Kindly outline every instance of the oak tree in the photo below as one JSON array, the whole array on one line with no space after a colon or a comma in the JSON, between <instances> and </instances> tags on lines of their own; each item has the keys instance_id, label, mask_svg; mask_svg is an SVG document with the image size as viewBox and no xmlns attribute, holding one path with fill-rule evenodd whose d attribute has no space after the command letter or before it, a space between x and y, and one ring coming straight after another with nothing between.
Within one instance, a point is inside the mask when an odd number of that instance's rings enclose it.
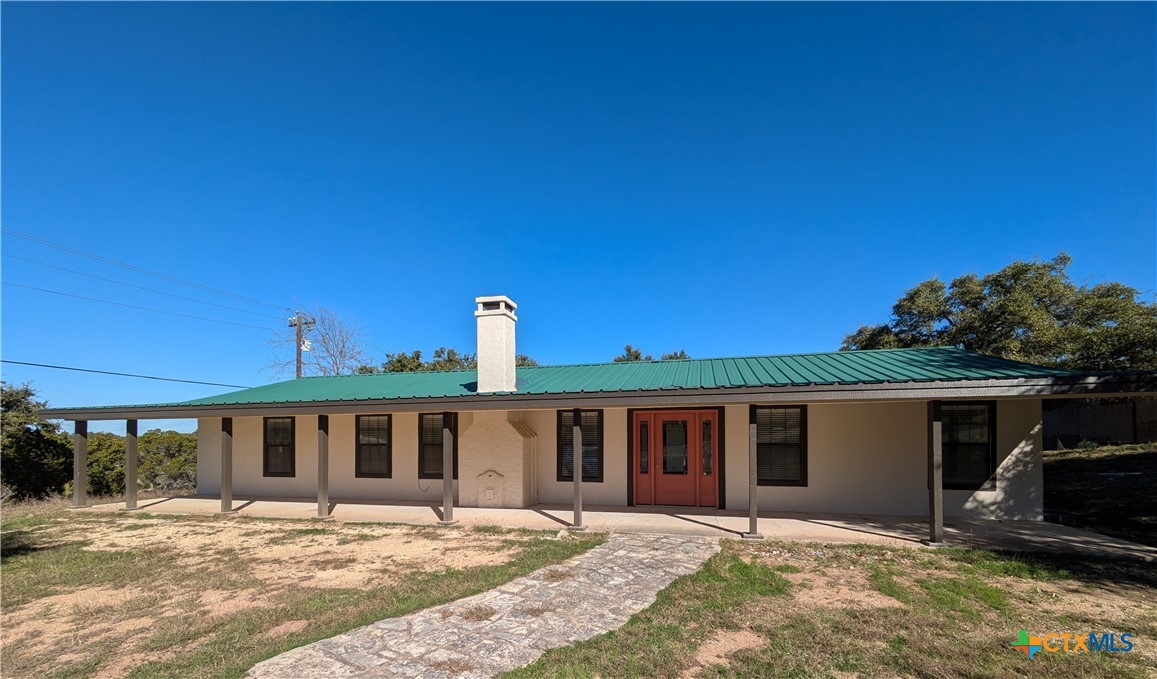
<instances>
[{"instance_id":1,"label":"oak tree","mask_svg":"<svg viewBox=\"0 0 1157 679\"><path fill-rule=\"evenodd\" d=\"M410 352L386 353L385 361L378 366L370 365L360 365L357 369L358 374L370 374L388 372L414 372L468 370L477 368L477 356L469 353L460 353L454 348L440 347L434 351L431 360L424 360L422 350L414 350ZM517 367L537 366L538 362L526 354L518 354L514 360Z\"/></svg>"},{"instance_id":2,"label":"oak tree","mask_svg":"<svg viewBox=\"0 0 1157 679\"><path fill-rule=\"evenodd\" d=\"M59 424L46 419L39 413L47 404L37 399L35 390L28 384L14 385L7 382L0 382L0 465L5 495L11 494L16 497L39 497L62 492L72 473L72 452L68 437L61 432Z\"/></svg>"},{"instance_id":3,"label":"oak tree","mask_svg":"<svg viewBox=\"0 0 1157 679\"><path fill-rule=\"evenodd\" d=\"M947 285L934 277L908 290L893 306L891 318L884 324L862 326L844 338L841 350L901 348L927 346L955 346L980 353L1049 366L1085 371L1157 369L1157 304L1143 300L1140 291L1115 281L1089 285L1072 281L1066 270L1072 259L1065 252L1048 261L1015 261L996 272L981 276L971 273L958 277Z\"/></svg>"}]
</instances>

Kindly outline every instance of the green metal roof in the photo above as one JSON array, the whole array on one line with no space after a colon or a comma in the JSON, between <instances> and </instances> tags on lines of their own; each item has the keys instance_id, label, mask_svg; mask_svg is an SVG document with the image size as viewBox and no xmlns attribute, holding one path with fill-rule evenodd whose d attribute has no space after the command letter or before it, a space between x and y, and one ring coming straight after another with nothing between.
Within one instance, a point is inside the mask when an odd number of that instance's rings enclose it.
<instances>
[{"instance_id":1,"label":"green metal roof","mask_svg":"<svg viewBox=\"0 0 1157 679\"><path fill-rule=\"evenodd\" d=\"M876 384L1065 377L1076 373L983 355L949 347L854 351L753 357L525 367L517 368L517 395L550 395L739 388L769 388L790 386ZM476 396L476 371L394 373L302 378L179 403L153 404L146 407L214 406L439 398Z\"/></svg>"}]
</instances>

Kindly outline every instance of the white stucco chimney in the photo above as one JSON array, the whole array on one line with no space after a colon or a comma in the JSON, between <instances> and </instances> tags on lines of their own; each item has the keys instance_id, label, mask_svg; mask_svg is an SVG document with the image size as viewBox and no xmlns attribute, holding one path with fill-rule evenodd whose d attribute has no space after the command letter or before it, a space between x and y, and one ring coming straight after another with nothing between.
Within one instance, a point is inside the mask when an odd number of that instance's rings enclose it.
<instances>
[{"instance_id":1,"label":"white stucco chimney","mask_svg":"<svg viewBox=\"0 0 1157 679\"><path fill-rule=\"evenodd\" d=\"M485 296L476 298L477 308L475 314L477 321L477 389L479 393L509 392L516 391L515 344L516 304L506 296Z\"/></svg>"}]
</instances>

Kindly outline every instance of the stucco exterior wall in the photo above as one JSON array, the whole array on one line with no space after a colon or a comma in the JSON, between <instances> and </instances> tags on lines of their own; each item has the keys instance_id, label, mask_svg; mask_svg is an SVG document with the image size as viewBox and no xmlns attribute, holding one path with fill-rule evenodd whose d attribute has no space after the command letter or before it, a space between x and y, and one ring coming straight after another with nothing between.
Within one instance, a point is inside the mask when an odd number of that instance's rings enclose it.
<instances>
[{"instance_id":1,"label":"stucco exterior wall","mask_svg":"<svg viewBox=\"0 0 1157 679\"><path fill-rule=\"evenodd\" d=\"M921 401L878 403L808 404L808 486L759 486L757 494L760 511L927 516L928 507L927 482L927 405ZM997 465L995 489L986 491L944 490L945 516L1040 520L1043 513L1043 489L1041 400L997 401ZM747 428L749 417L748 406L729 406L726 410L726 492L728 509L743 509L747 502Z\"/></svg>"},{"instance_id":2,"label":"stucco exterior wall","mask_svg":"<svg viewBox=\"0 0 1157 679\"><path fill-rule=\"evenodd\" d=\"M221 418L202 418L198 420L197 437L197 493L207 495L220 495L220 440Z\"/></svg>"},{"instance_id":3,"label":"stucco exterior wall","mask_svg":"<svg viewBox=\"0 0 1157 679\"><path fill-rule=\"evenodd\" d=\"M627 463L626 459L627 413L625 408L604 409L603 419L604 435L604 457L603 482L583 482L583 506L605 505L622 506L627 505ZM538 482L538 501L543 504L570 504L573 499L573 481L559 482L557 458L558 427L556 410L524 411L523 418L538 434L537 478Z\"/></svg>"},{"instance_id":4,"label":"stucco exterior wall","mask_svg":"<svg viewBox=\"0 0 1157 679\"><path fill-rule=\"evenodd\" d=\"M392 478L355 478L355 415L330 415L330 496L335 499L428 501L442 501L442 481L418 479L418 415L414 413L394 413L391 418L392 458ZM295 421L296 445L296 478L264 477L262 467L263 417L234 418L234 495L309 497L316 495L317 448L317 416L296 416ZM220 491L220 418L202 418L198 425L198 493L217 495Z\"/></svg>"},{"instance_id":5,"label":"stucco exterior wall","mask_svg":"<svg viewBox=\"0 0 1157 679\"><path fill-rule=\"evenodd\" d=\"M986 492L945 491L945 513L952 515L970 516L984 518L1043 520L1043 432L1041 399L1001 401L997 403L997 433L998 453L995 490Z\"/></svg>"},{"instance_id":6,"label":"stucco exterior wall","mask_svg":"<svg viewBox=\"0 0 1157 679\"><path fill-rule=\"evenodd\" d=\"M759 509L766 511L926 516L927 510L926 458L927 414L925 402L810 404L808 408L808 486L760 486L758 492ZM557 480L557 410L534 411L461 413L459 417L459 477L456 502L463 506L527 507L536 504L570 504L574 484ZM1040 520L1043 507L1041 400L1007 400L997 402L997 467L994 490L944 492L945 515ZM333 499L441 501L441 481L417 479L418 414L396 412L392 417L392 479L355 478L355 416L330 416L330 494ZM262 417L234 418L234 495L309 497L316 495L316 416L296 417L296 478L265 478L262 474ZM584 483L584 505L627 505L627 408L604 409L604 481ZM743 510L747 505L747 443L748 405L735 405L724 408L724 465L726 509ZM204 418L198 425L198 493L217 494L220 488L220 418Z\"/></svg>"},{"instance_id":7,"label":"stucco exterior wall","mask_svg":"<svg viewBox=\"0 0 1157 679\"><path fill-rule=\"evenodd\" d=\"M355 415L336 415L330 417L330 498L378 500L431 501L440 502L442 498L442 480L418 479L418 415L414 413L394 413L391 417L391 456L392 478L357 478L355 474ZM307 495L317 493L314 486ZM316 469L316 456L311 462Z\"/></svg>"},{"instance_id":8,"label":"stucco exterior wall","mask_svg":"<svg viewBox=\"0 0 1157 679\"><path fill-rule=\"evenodd\" d=\"M233 492L235 496L253 495L275 497L307 497L316 494L317 462L317 416L297 416L295 420L295 477L263 477L263 417L247 417L233 418ZM219 492L220 419L215 421L217 432L216 458L218 462L216 474Z\"/></svg>"}]
</instances>

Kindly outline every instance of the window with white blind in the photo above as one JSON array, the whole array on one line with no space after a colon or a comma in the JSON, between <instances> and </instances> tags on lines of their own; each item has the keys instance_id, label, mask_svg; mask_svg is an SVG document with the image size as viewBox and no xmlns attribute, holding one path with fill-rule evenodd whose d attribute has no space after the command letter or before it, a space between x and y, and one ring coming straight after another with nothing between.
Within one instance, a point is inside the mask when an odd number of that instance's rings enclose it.
<instances>
[{"instance_id":1,"label":"window with white blind","mask_svg":"<svg viewBox=\"0 0 1157 679\"><path fill-rule=\"evenodd\" d=\"M751 422L756 425L757 445L757 480L759 485L807 486L807 459L806 406L752 406L751 411Z\"/></svg>"},{"instance_id":2,"label":"window with white blind","mask_svg":"<svg viewBox=\"0 0 1157 679\"><path fill-rule=\"evenodd\" d=\"M587 482L603 482L603 410L582 410L580 416L582 439L582 481ZM573 410L560 410L557 415L558 421L558 435L557 480L561 482L566 481L573 481L574 451L574 425Z\"/></svg>"},{"instance_id":3,"label":"window with white blind","mask_svg":"<svg viewBox=\"0 0 1157 679\"><path fill-rule=\"evenodd\" d=\"M419 479L443 479L443 413L424 413L419 416ZM453 435L453 478L458 479L458 448L457 419L454 413L450 413L449 427Z\"/></svg>"},{"instance_id":4,"label":"window with white blind","mask_svg":"<svg viewBox=\"0 0 1157 679\"><path fill-rule=\"evenodd\" d=\"M942 402L940 406L942 434L943 487L947 489L974 490L994 488L992 477L995 471L995 402Z\"/></svg>"},{"instance_id":5,"label":"window with white blind","mask_svg":"<svg viewBox=\"0 0 1157 679\"><path fill-rule=\"evenodd\" d=\"M392 473L391 416L387 415L361 415L356 417L356 431L355 476L359 478L390 478Z\"/></svg>"},{"instance_id":6,"label":"window with white blind","mask_svg":"<svg viewBox=\"0 0 1157 679\"><path fill-rule=\"evenodd\" d=\"M294 417L265 417L264 422L263 449L263 475L267 477L295 477L295 440Z\"/></svg>"}]
</instances>

